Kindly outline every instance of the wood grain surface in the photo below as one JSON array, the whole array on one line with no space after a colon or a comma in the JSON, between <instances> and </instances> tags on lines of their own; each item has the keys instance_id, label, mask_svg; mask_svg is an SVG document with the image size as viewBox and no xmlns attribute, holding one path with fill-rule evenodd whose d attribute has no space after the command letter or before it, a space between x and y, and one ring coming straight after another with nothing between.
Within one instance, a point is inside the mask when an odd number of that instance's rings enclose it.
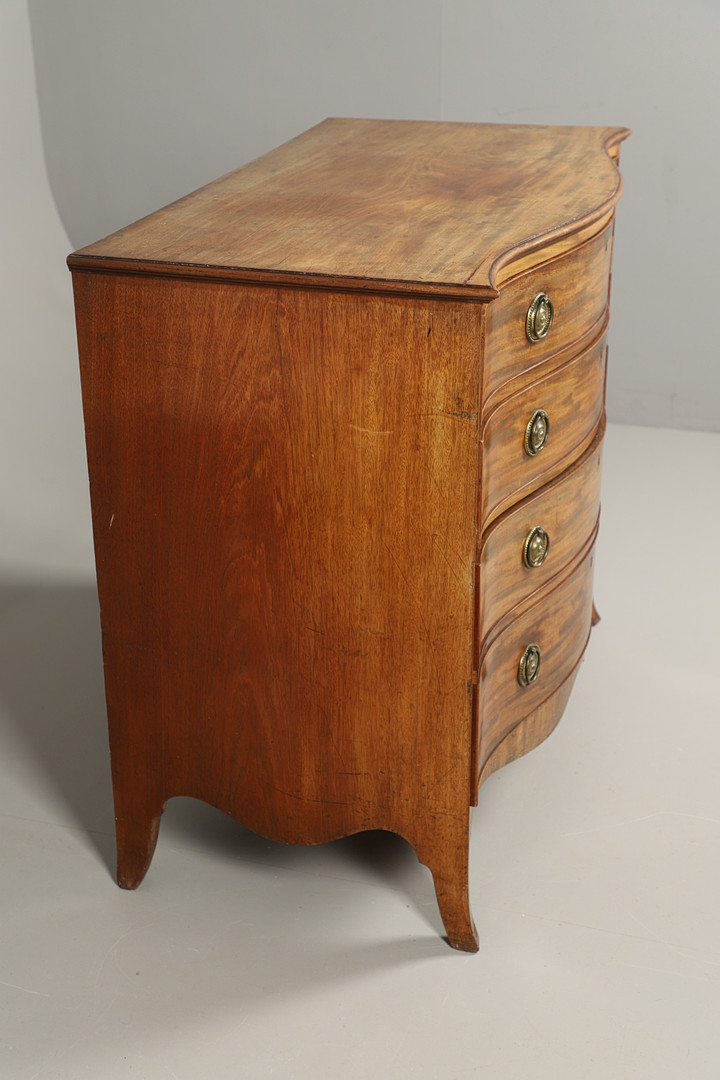
<instances>
[{"instance_id":1,"label":"wood grain surface","mask_svg":"<svg viewBox=\"0 0 720 1080\"><path fill-rule=\"evenodd\" d=\"M485 408L492 409L496 403L491 396L517 375L525 375L549 364L549 358L558 355L597 329L606 314L612 248L613 224L565 256L545 262L538 268L518 276L502 288L496 301L488 306L487 314L483 398ZM526 315L531 302L542 291L550 297L554 307L554 319L547 337L536 342L529 342L526 333Z\"/></svg>"},{"instance_id":2,"label":"wood grain surface","mask_svg":"<svg viewBox=\"0 0 720 1080\"><path fill-rule=\"evenodd\" d=\"M194 795L224 809L264 836L289 842L318 842L363 829L389 828L407 837L438 869L467 839L470 772L470 681L472 661L480 339L473 307L346 294L340 295L78 273L75 283L119 837L147 831L170 795ZM137 883L147 864L148 843L134 839L120 856L123 881ZM427 845L444 848L442 858L432 860Z\"/></svg>"},{"instance_id":3,"label":"wood grain surface","mask_svg":"<svg viewBox=\"0 0 720 1080\"><path fill-rule=\"evenodd\" d=\"M477 772L478 781L485 762L513 729L556 693L575 667L584 651L591 628L595 530L589 544L570 573L527 611L512 622L489 648L482 660L478 682L480 689L479 699ZM535 643L541 651L541 663L537 680L525 688L517 681L518 665L525 648Z\"/></svg>"},{"instance_id":4,"label":"wood grain surface","mask_svg":"<svg viewBox=\"0 0 720 1080\"><path fill-rule=\"evenodd\" d=\"M583 452L592 440L604 409L606 347L605 333L558 368L540 376L522 389L512 394L485 419L481 430L482 474L478 512L480 530L484 530L508 506L558 476L574 457ZM540 453L532 457L525 452L524 440L527 423L536 409L542 409L548 414L549 430L546 444Z\"/></svg>"},{"instance_id":5,"label":"wood grain surface","mask_svg":"<svg viewBox=\"0 0 720 1080\"><path fill-rule=\"evenodd\" d=\"M494 295L494 279L502 266L542 248L573 234L606 216L620 196L621 180L608 151L629 134L623 128L526 126L432 122L329 119L278 149L71 257L72 268L113 261L117 270L180 274L213 268L237 280L275 279L277 283L326 285L389 289L401 287L403 293L432 290L472 298Z\"/></svg>"},{"instance_id":6,"label":"wood grain surface","mask_svg":"<svg viewBox=\"0 0 720 1080\"><path fill-rule=\"evenodd\" d=\"M480 657L506 621L516 616L519 606L525 606L557 575L562 573L586 543L596 526L599 512L601 465L601 448L605 425L603 417L590 446L561 476L534 495L513 506L491 528L483 538L479 562L478 609ZM536 526L542 527L550 538L549 552L541 566L529 568L523 561L523 546L528 533Z\"/></svg>"},{"instance_id":7,"label":"wood grain surface","mask_svg":"<svg viewBox=\"0 0 720 1080\"><path fill-rule=\"evenodd\" d=\"M478 779L478 788L494 772L534 749L553 733L561 718L566 707L582 661L582 655L570 673L553 693L528 716L515 725L501 740L485 760Z\"/></svg>"}]
</instances>

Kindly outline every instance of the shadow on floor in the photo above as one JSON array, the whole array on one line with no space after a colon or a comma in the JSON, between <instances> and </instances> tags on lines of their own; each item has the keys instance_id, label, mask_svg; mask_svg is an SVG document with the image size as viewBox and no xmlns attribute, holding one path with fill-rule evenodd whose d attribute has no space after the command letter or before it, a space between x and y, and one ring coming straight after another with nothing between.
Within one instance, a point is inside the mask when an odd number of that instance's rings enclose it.
<instances>
[{"instance_id":1,"label":"shadow on floor","mask_svg":"<svg viewBox=\"0 0 720 1080\"><path fill-rule=\"evenodd\" d=\"M37 776L37 782L46 786L45 801L58 805L58 817L85 831L108 869L114 861L114 828L102 669L97 592L91 584L78 584L0 583L0 739L13 746Z\"/></svg>"}]
</instances>

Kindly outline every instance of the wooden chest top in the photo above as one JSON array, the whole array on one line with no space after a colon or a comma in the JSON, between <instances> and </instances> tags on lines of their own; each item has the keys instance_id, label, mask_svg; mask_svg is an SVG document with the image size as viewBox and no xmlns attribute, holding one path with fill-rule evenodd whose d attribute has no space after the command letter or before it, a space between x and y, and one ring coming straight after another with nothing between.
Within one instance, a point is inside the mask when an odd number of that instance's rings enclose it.
<instances>
[{"instance_id":1,"label":"wooden chest top","mask_svg":"<svg viewBox=\"0 0 720 1080\"><path fill-rule=\"evenodd\" d=\"M214 277L324 287L410 292L482 299L496 295L495 285L540 248L547 259L547 248L600 223L611 211L621 192L621 178L609 155L628 133L624 128L530 126L377 120L329 119L277 149L70 257L71 269L104 268L119 271Z\"/></svg>"}]
</instances>

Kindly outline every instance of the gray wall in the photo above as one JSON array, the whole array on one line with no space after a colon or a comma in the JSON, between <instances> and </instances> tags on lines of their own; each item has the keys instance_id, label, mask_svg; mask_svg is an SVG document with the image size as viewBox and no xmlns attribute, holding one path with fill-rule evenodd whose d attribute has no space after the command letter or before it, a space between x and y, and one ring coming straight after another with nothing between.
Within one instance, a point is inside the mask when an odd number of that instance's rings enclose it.
<instances>
[{"instance_id":1,"label":"gray wall","mask_svg":"<svg viewBox=\"0 0 720 1080\"><path fill-rule=\"evenodd\" d=\"M2 578L26 575L88 579L92 574L92 547L80 393L70 277L64 264L69 240L61 226L46 178L35 88L30 35L25 0L0 0L0 275L0 605L5 609L11 597L2 591ZM39 684L44 676L40 669L31 676Z\"/></svg>"},{"instance_id":2,"label":"gray wall","mask_svg":"<svg viewBox=\"0 0 720 1080\"><path fill-rule=\"evenodd\" d=\"M635 133L621 151L626 191L618 213L607 408L611 419L623 422L720 430L720 374L714 332L717 284L714 269L719 227L713 204L719 171L720 5L714 0L604 0L603 4L566 0L485 2L480 0L132 0L29 0L44 145L52 190L73 247L94 240L265 151L329 115L343 115L485 121L628 125Z\"/></svg>"}]
</instances>

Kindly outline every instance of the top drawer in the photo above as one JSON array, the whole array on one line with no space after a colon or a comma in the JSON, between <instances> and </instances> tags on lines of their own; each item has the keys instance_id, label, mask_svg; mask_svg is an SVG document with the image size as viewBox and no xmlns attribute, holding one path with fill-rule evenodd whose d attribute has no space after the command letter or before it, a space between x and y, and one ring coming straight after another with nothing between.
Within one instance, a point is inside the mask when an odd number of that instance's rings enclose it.
<instances>
[{"instance_id":1,"label":"top drawer","mask_svg":"<svg viewBox=\"0 0 720 1080\"><path fill-rule=\"evenodd\" d=\"M518 276L502 287L498 298L489 304L486 319L484 401L504 383L570 345L587 333L602 316L607 305L613 229L612 221L603 231L570 252ZM543 324L543 311L535 318L535 329L545 335L531 342L527 325L529 306L542 294L549 297L552 308L552 320L548 330Z\"/></svg>"}]
</instances>

